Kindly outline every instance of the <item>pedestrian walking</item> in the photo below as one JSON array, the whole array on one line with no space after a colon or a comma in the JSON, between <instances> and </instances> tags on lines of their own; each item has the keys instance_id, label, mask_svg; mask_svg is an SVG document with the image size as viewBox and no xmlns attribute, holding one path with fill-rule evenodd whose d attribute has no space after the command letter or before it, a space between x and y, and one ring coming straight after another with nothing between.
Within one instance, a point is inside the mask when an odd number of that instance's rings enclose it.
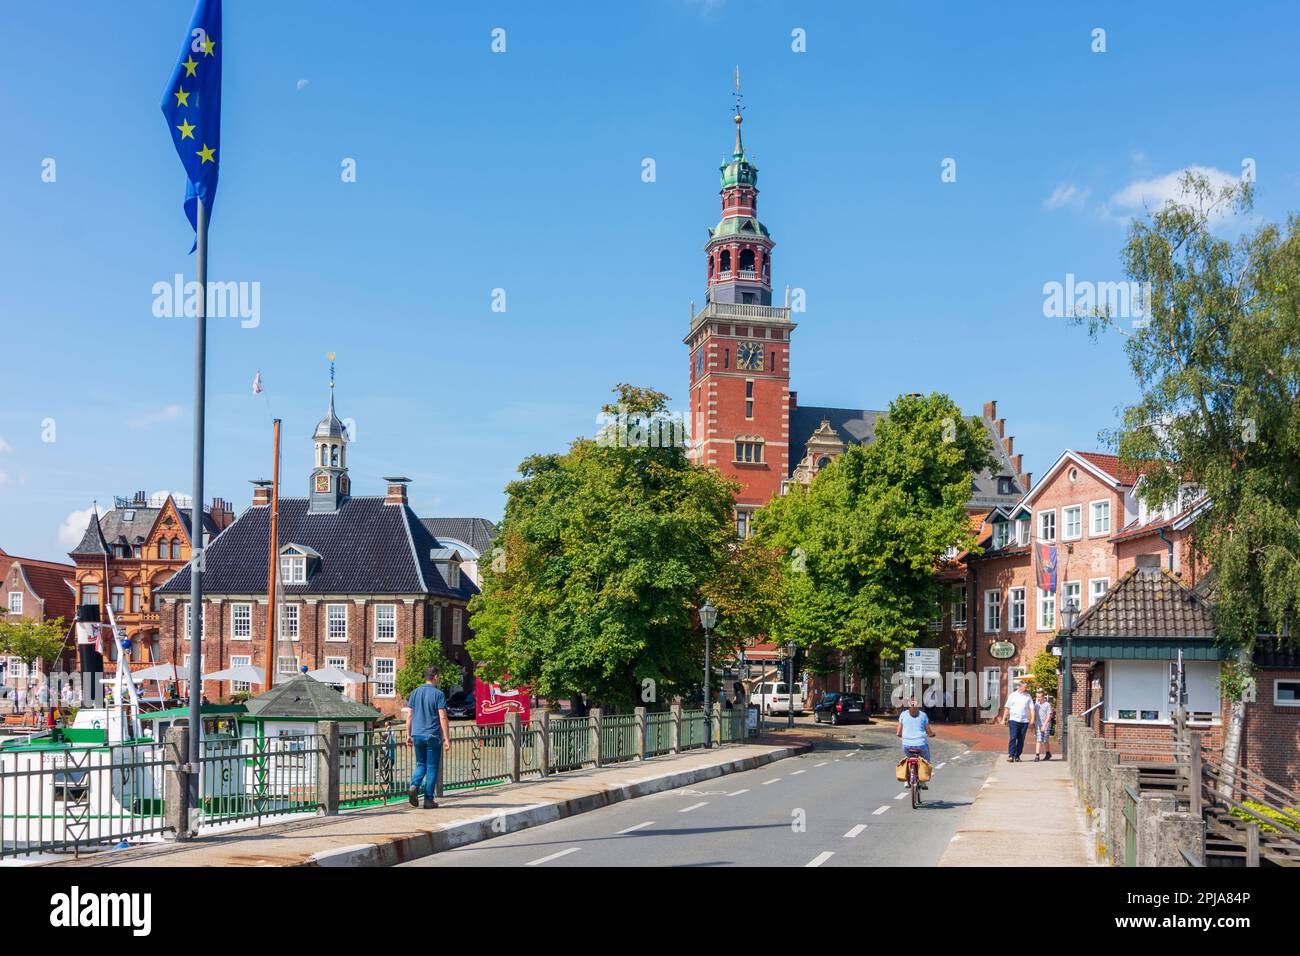
<instances>
[{"instance_id":1,"label":"pedestrian walking","mask_svg":"<svg viewBox=\"0 0 1300 956\"><path fill-rule=\"evenodd\" d=\"M1034 715L1033 700L1028 693L1028 681L1023 679L1018 681L1016 690L1009 695L1005 703L1003 717L1009 728L1008 749L1008 762L1020 762L1026 734Z\"/></svg>"},{"instance_id":2,"label":"pedestrian walking","mask_svg":"<svg viewBox=\"0 0 1300 956\"><path fill-rule=\"evenodd\" d=\"M436 809L435 790L443 751L450 749L446 698L439 686L440 677L436 668L431 666L425 669L425 683L412 692L407 703L407 746L415 749L416 764L408 795L411 806L419 806L419 796L422 783L424 792L423 809Z\"/></svg>"},{"instance_id":3,"label":"pedestrian walking","mask_svg":"<svg viewBox=\"0 0 1300 956\"><path fill-rule=\"evenodd\" d=\"M1037 698L1034 704L1036 735L1035 740L1035 763L1040 760L1040 747L1045 750L1045 755L1041 759L1048 761L1052 759L1050 747L1050 737L1053 726L1054 715L1053 708L1046 691L1040 689L1037 694Z\"/></svg>"}]
</instances>

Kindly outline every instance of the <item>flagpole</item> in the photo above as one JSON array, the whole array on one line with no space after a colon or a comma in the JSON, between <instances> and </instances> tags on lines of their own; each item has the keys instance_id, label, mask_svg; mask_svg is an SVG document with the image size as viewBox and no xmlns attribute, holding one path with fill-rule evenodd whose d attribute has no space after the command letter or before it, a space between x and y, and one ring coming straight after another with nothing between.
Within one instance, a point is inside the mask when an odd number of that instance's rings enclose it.
<instances>
[{"instance_id":1,"label":"flagpole","mask_svg":"<svg viewBox=\"0 0 1300 956\"><path fill-rule=\"evenodd\" d=\"M195 829L196 813L200 806L200 766L202 725L201 712L202 690L202 639L203 635L202 574L204 546L203 533L206 342L207 209L202 198L197 198L196 221L196 279L199 293L196 312L196 339L194 393L193 467L193 494L191 520L190 635L191 656L189 672L189 762L191 771L188 777L191 817L185 824L187 834Z\"/></svg>"}]
</instances>

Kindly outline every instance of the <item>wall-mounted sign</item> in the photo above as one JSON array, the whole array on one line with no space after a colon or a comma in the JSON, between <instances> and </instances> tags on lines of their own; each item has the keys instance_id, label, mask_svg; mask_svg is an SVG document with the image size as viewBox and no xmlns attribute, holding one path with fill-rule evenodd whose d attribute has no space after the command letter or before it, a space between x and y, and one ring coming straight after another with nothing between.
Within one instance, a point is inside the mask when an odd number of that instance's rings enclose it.
<instances>
[{"instance_id":1,"label":"wall-mounted sign","mask_svg":"<svg viewBox=\"0 0 1300 956\"><path fill-rule=\"evenodd\" d=\"M1016 653L1016 649L1013 643L1006 641L998 641L991 644L989 650L991 656L996 659L1003 660L1014 657Z\"/></svg>"}]
</instances>

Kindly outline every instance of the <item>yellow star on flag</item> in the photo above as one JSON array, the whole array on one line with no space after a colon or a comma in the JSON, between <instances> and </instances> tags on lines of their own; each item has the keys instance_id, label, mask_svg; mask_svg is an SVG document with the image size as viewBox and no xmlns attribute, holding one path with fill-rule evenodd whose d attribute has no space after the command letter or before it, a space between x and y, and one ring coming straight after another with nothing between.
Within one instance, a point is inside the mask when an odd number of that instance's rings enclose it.
<instances>
[{"instance_id":1,"label":"yellow star on flag","mask_svg":"<svg viewBox=\"0 0 1300 956\"><path fill-rule=\"evenodd\" d=\"M215 151L204 143L203 148L195 153L201 158L201 163L211 162L215 162L214 155Z\"/></svg>"},{"instance_id":2,"label":"yellow star on flag","mask_svg":"<svg viewBox=\"0 0 1300 956\"><path fill-rule=\"evenodd\" d=\"M195 126L188 123L184 118L182 124L176 127L182 133L182 139L189 138L194 138L192 132Z\"/></svg>"},{"instance_id":3,"label":"yellow star on flag","mask_svg":"<svg viewBox=\"0 0 1300 956\"><path fill-rule=\"evenodd\" d=\"M176 106L188 106L188 102L187 100L189 93L178 87L178 91L173 94L177 100Z\"/></svg>"},{"instance_id":4,"label":"yellow star on flag","mask_svg":"<svg viewBox=\"0 0 1300 956\"><path fill-rule=\"evenodd\" d=\"M197 62L193 61L191 56L186 58L188 59L181 64L186 68L186 76L196 76L195 71L197 67Z\"/></svg>"},{"instance_id":5,"label":"yellow star on flag","mask_svg":"<svg viewBox=\"0 0 1300 956\"><path fill-rule=\"evenodd\" d=\"M203 41L204 53L205 56L210 56L214 55L215 42L209 38L205 37Z\"/></svg>"}]
</instances>

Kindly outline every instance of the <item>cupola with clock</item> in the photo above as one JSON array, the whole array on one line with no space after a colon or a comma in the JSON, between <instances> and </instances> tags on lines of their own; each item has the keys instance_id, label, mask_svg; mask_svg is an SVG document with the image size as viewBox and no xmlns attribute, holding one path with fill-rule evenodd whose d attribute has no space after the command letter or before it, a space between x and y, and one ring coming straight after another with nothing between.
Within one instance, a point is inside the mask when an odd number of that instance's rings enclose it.
<instances>
[{"instance_id":1,"label":"cupola with clock","mask_svg":"<svg viewBox=\"0 0 1300 956\"><path fill-rule=\"evenodd\" d=\"M347 428L335 413L334 396L334 376L333 353L331 359L328 414L317 424L313 437L314 453L309 492L309 513L335 513L350 493L350 481L347 471L346 459L348 439Z\"/></svg>"}]
</instances>

